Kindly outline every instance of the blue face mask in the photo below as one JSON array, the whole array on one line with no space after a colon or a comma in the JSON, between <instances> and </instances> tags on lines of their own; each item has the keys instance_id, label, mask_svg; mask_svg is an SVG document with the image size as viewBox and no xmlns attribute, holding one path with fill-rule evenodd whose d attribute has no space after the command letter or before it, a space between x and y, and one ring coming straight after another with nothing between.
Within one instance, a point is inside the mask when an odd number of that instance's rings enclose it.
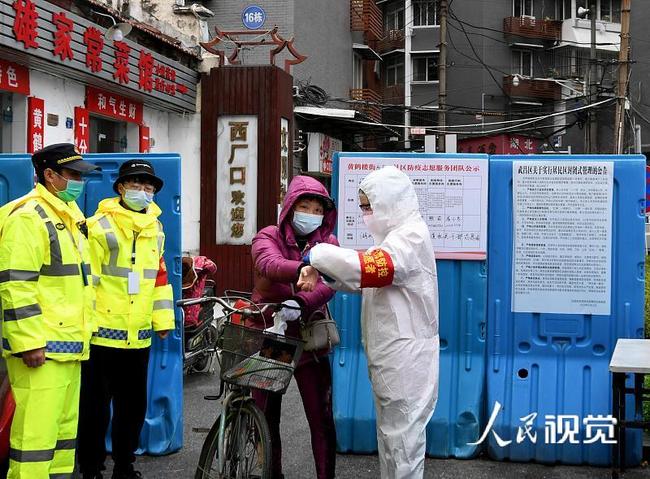
<instances>
[{"instance_id":1,"label":"blue face mask","mask_svg":"<svg viewBox=\"0 0 650 479\"><path fill-rule=\"evenodd\" d=\"M293 217L292 224L295 230L299 236L304 236L308 235L314 231L321 226L323 219L323 215L319 215L311 214L295 211Z\"/></svg>"},{"instance_id":2,"label":"blue face mask","mask_svg":"<svg viewBox=\"0 0 650 479\"><path fill-rule=\"evenodd\" d=\"M125 204L131 209L135 211L141 211L147 209L153 200L153 193L148 193L143 190L137 190L125 189L125 192L122 198Z\"/></svg>"},{"instance_id":3,"label":"blue face mask","mask_svg":"<svg viewBox=\"0 0 650 479\"><path fill-rule=\"evenodd\" d=\"M77 180L71 179L66 178L59 174L55 172L58 176L66 180L66 188L61 191L56 190L56 188L52 185L56 191L57 196L64 202L68 202L75 201L82 193L84 188L85 182Z\"/></svg>"}]
</instances>

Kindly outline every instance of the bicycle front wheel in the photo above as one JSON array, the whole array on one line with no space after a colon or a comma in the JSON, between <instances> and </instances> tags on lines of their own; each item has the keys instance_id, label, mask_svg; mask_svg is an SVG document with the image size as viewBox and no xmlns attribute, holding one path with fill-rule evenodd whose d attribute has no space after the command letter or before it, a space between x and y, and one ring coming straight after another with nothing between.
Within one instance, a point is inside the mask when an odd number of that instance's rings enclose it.
<instances>
[{"instance_id":1,"label":"bicycle front wheel","mask_svg":"<svg viewBox=\"0 0 650 479\"><path fill-rule=\"evenodd\" d=\"M194 479L271 479L271 440L268 425L262 412L252 401L230 406L226 420L223 451L219 451L218 442L219 424L222 417L218 417L207 436L202 449L198 467ZM222 453L224 458L223 467L219 470L219 458Z\"/></svg>"}]
</instances>

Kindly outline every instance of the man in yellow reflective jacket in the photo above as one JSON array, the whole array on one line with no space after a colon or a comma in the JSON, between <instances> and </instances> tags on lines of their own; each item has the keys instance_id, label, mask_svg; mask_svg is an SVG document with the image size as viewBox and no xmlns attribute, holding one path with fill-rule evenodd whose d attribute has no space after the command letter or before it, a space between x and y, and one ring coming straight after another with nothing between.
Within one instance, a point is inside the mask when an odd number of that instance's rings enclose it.
<instances>
[{"instance_id":1,"label":"man in yellow reflective jacket","mask_svg":"<svg viewBox=\"0 0 650 479\"><path fill-rule=\"evenodd\" d=\"M32 159L39 182L31 192L0 209L0 296L2 303L2 348L16 405L10 436L10 453L9 478L42 479L56 477L69 477L74 468L80 384L81 361L88 358L90 337L94 329L94 291L91 284L90 258L84 216L75 202L83 190L82 174L98 168L82 159L72 144L55 144L33 154Z\"/></svg>"},{"instance_id":2,"label":"man in yellow reflective jacket","mask_svg":"<svg viewBox=\"0 0 650 479\"><path fill-rule=\"evenodd\" d=\"M112 456L115 463L112 478L117 479L138 478L142 476L133 466L140 433L145 417L147 402L147 376L150 347L154 331L163 340L174 326L173 292L167 280L167 273L163 257L165 239L161 223L157 220L162 211L153 201L153 195L163 187L163 181L157 177L151 164L143 160L130 160L122 165L113 187L120 196L103 200L94 216L88 220L92 267L96 286L98 329L91 341L91 358L82 369L82 383L79 434L79 463L84 479L102 477L106 455L104 440L109 422L111 400L113 408L112 431Z\"/></svg>"}]
</instances>

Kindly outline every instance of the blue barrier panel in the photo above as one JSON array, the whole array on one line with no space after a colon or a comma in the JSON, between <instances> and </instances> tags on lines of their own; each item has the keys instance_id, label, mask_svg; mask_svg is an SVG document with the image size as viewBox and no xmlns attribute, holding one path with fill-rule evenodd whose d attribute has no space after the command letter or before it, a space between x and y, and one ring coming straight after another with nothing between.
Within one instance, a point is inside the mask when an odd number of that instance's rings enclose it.
<instances>
[{"instance_id":1,"label":"blue barrier panel","mask_svg":"<svg viewBox=\"0 0 650 479\"><path fill-rule=\"evenodd\" d=\"M480 453L480 447L467 445L476 439L484 422L485 382L485 354L487 279L485 261L437 260L440 315L440 366L439 397L435 412L427 428L427 454L436 457L470 458ZM340 452L372 453L377 451L374 402L367 371L367 362L361 341L360 320L361 298L359 294L337 293L332 302L332 313L338 324L341 335L341 343L334 351L332 361L334 413L337 433L337 445ZM345 157L376 158L380 157L401 158L432 158L467 157L467 155L403 154L353 154L345 153ZM338 154L334 157L333 194L338 202Z\"/></svg>"},{"instance_id":2,"label":"blue barrier panel","mask_svg":"<svg viewBox=\"0 0 650 479\"><path fill-rule=\"evenodd\" d=\"M34 186L34 173L31 161L31 155L23 154L5 154L0 156L0 206L23 195L28 193Z\"/></svg>"},{"instance_id":3,"label":"blue barrier panel","mask_svg":"<svg viewBox=\"0 0 650 479\"><path fill-rule=\"evenodd\" d=\"M611 446L599 441L588 445L583 441L590 436L583 421L590 415L611 415L612 384L608 366L618 337L643 338L644 274L644 231L645 181L643 156L526 156L512 155L490 157L489 221L488 348L488 418L497 401L503 406L492 429L503 441L512 441L508 446L500 447L493 433L489 434L488 452L492 458L550 463L606 465L611 462ZM512 313L513 255L513 161L614 161L611 261L611 315L524 312ZM558 415L578 416L577 444L553 443L553 437L561 439L563 431L552 431ZM638 464L641 456L641 431L627 431L627 464ZM517 433L525 430L524 423L527 417L531 425L530 434L536 434L536 443L529 440L517 441ZM564 427L574 427L569 423L564 423Z\"/></svg>"},{"instance_id":4,"label":"blue barrier panel","mask_svg":"<svg viewBox=\"0 0 650 479\"><path fill-rule=\"evenodd\" d=\"M182 334L181 313L177 310L175 331L162 341L155 335L153 336L149 367L147 415L140 438L140 448L138 452L158 455L171 453L181 448L183 439L183 413ZM181 288L182 266L180 196L181 192L180 171L180 157L176 154L88 154L83 156L88 160L102 167L103 172L95 172L89 175L84 197L80 198L79 203L82 209L89 218L95 213L99 201L116 195L112 188L113 182L117 178L119 166L129 159L146 159L152 163L158 175L164 180L164 186L160 193L156 194L155 200L162 210L161 220L166 234L165 259L168 270L169 281L173 288L175 300L181 298Z\"/></svg>"}]
</instances>

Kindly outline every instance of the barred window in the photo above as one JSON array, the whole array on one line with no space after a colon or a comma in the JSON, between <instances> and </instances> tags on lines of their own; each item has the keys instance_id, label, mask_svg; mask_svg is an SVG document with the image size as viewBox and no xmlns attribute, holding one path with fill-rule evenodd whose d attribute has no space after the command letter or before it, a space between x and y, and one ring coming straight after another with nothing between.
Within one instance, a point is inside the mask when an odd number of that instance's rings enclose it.
<instances>
[{"instance_id":1,"label":"barred window","mask_svg":"<svg viewBox=\"0 0 650 479\"><path fill-rule=\"evenodd\" d=\"M413 21L415 26L432 25L438 25L438 18L437 14L438 4L437 0L415 0L413 3Z\"/></svg>"}]
</instances>

